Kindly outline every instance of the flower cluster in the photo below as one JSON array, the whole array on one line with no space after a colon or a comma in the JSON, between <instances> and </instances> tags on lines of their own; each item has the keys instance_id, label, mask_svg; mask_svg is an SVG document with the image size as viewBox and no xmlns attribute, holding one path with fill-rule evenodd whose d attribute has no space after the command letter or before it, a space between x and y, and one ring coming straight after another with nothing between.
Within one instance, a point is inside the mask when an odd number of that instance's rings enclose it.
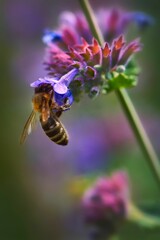
<instances>
[{"instance_id":1,"label":"flower cluster","mask_svg":"<svg viewBox=\"0 0 160 240\"><path fill-rule=\"evenodd\" d=\"M137 26L137 28L141 30L154 23L154 21L152 17L142 12L130 12L117 8L112 8L110 9L99 9L95 14L104 38L107 42L111 42L121 34L125 33L129 26L133 24ZM49 30L45 31L43 41L45 44L49 44L50 42L54 43L63 42L63 47L69 48L67 46L72 46L81 42L81 37L85 38L87 42L92 42L92 34L90 28L86 19L82 12L73 13L68 11L65 11L60 14L59 19L59 25L58 30L53 31Z\"/></svg>"},{"instance_id":2,"label":"flower cluster","mask_svg":"<svg viewBox=\"0 0 160 240\"><path fill-rule=\"evenodd\" d=\"M102 47L99 45L96 39L93 39L91 44L82 38L82 43L74 45L73 47L69 47L67 52L62 51L59 47L54 44L50 44L47 49L47 54L46 58L45 63L49 72L49 76L40 79L31 84L32 87L38 87L44 84L49 84L53 87L55 94L56 100L61 106L63 103L63 101L59 102L59 99L63 100L67 96L74 97L75 100L79 100L81 92L87 92L90 97L100 92L107 83L106 77L108 73L118 69L118 66L123 65L125 71L125 67L129 61L133 53L137 52L141 49L141 45L139 40L135 40L128 44L125 43L123 36L118 37L120 38L114 40L111 46L106 42L104 46Z\"/></svg>"},{"instance_id":3,"label":"flower cluster","mask_svg":"<svg viewBox=\"0 0 160 240\"><path fill-rule=\"evenodd\" d=\"M127 12L121 9L117 8L114 8L110 9L100 9L97 13L97 18L99 21L99 25L101 29L105 39L107 39L107 41L113 40L114 38L123 33L133 24L140 30L142 30L151 25L155 22L154 21L152 17L142 12L136 11L138 12Z\"/></svg>"},{"instance_id":4,"label":"flower cluster","mask_svg":"<svg viewBox=\"0 0 160 240\"><path fill-rule=\"evenodd\" d=\"M97 180L94 185L85 192L82 201L82 205L84 216L85 221L92 231L90 234L102 234L102 232L109 235L114 233L117 229L121 222L127 217L128 213L129 192L128 187L128 178L126 172L116 172L110 177L104 177Z\"/></svg>"},{"instance_id":5,"label":"flower cluster","mask_svg":"<svg viewBox=\"0 0 160 240\"><path fill-rule=\"evenodd\" d=\"M105 93L121 87L133 87L136 83L136 79L135 74L131 74L128 67L133 54L141 50L141 45L138 39L134 40L127 45L122 34L121 35L112 40L111 43L105 41L104 46L100 46L97 40L93 38L86 20L83 14L81 13L74 14L70 12L64 12L60 17L60 25L58 29L54 31L50 30L46 30L42 40L46 45L46 54L44 62L45 67L48 72L47 76L38 80L31 84L31 87L38 88L44 84L53 87L55 100L59 105L63 105L67 98L70 105L72 104L73 100L79 101L80 97L83 92L87 93L91 97L97 96L101 92ZM130 13L122 14L119 10L113 9L107 14L108 18L104 14L97 14L97 17L102 30L105 37L110 38L109 35L116 36L123 31L130 22L137 20L142 14L138 13L136 14ZM149 18L143 14L143 22L149 20Z\"/></svg>"}]
</instances>

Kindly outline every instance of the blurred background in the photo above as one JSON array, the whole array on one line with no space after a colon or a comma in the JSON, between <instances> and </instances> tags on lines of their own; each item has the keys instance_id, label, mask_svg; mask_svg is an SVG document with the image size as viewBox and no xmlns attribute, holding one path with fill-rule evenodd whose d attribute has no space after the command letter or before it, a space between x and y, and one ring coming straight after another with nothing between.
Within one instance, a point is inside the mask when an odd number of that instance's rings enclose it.
<instances>
[{"instance_id":1,"label":"blurred background","mask_svg":"<svg viewBox=\"0 0 160 240\"><path fill-rule=\"evenodd\" d=\"M56 27L58 15L64 10L75 11L81 9L77 1L45 0L1 0L3 12L0 16L1 42L1 77L0 94L1 98L0 139L1 152L0 163L0 240L24 240L79 239L86 238L78 208L79 203L75 202L70 191L70 187L76 178L80 176L84 177L90 175L104 175L118 169L126 170L129 174L133 201L148 212L160 215L160 195L158 187L134 138L114 93L107 96L101 96L92 101L86 97L79 103L74 103L73 108L62 115L62 120L70 136L70 141L67 147L56 146L44 134L40 126L29 136L24 146L19 146L19 138L25 122L31 111L31 102L33 91L28 84L32 82L46 74L43 66L44 46L41 40L43 31L47 27ZM128 32L128 39L141 36L144 47L142 52L137 55L137 60L142 70L139 79L139 83L137 87L129 92L139 114L157 152L160 156L160 112L159 108L160 98L160 78L159 63L160 49L159 45L160 39L159 29L160 17L159 13L160 3L156 0L148 1L142 0L96 1L90 0L94 9L115 6L131 11L142 11L154 17L156 23L141 34L137 29L133 29ZM121 239L159 239L160 229L148 230L132 225L128 225L121 230Z\"/></svg>"}]
</instances>

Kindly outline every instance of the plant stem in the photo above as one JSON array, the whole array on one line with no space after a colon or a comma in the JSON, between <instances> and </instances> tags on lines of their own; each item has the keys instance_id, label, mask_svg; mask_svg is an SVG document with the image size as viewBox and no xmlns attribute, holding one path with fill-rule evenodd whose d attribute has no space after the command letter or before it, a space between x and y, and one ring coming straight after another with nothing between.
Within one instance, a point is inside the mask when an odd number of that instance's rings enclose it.
<instances>
[{"instance_id":1,"label":"plant stem","mask_svg":"<svg viewBox=\"0 0 160 240\"><path fill-rule=\"evenodd\" d=\"M160 187L160 164L158 158L146 133L140 120L132 102L126 90L122 88L118 90L117 89L116 94L122 107L134 134L143 152L155 178L157 182L159 187ZM79 2L82 8L88 22L93 35L102 46L104 44L104 40L101 32L98 26L92 9L90 5L88 0L79 0Z\"/></svg>"},{"instance_id":2,"label":"plant stem","mask_svg":"<svg viewBox=\"0 0 160 240\"><path fill-rule=\"evenodd\" d=\"M95 16L93 10L90 5L88 0L79 0L79 2L83 11L85 15L92 32L93 35L99 43L101 45L103 45L104 41L104 40L103 36L99 27Z\"/></svg>"},{"instance_id":3,"label":"plant stem","mask_svg":"<svg viewBox=\"0 0 160 240\"><path fill-rule=\"evenodd\" d=\"M118 97L124 111L132 129L139 144L146 158L147 161L148 159L148 163L158 182L159 187L160 185L160 164L157 156L148 137L140 120L132 102L129 96L125 90L126 89L120 89L116 91L116 93Z\"/></svg>"}]
</instances>

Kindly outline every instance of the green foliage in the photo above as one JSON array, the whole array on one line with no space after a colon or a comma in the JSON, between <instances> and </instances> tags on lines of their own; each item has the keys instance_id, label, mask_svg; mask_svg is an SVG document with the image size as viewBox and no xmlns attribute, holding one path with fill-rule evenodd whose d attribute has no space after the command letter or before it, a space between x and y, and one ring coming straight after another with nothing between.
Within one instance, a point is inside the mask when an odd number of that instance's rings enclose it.
<instances>
[{"instance_id":1,"label":"green foliage","mask_svg":"<svg viewBox=\"0 0 160 240\"><path fill-rule=\"evenodd\" d=\"M138 75L140 71L140 70L136 65L134 61L132 61L127 65L126 69L123 65L117 67L117 69L113 71L106 74L104 84L102 88L102 93L108 93L121 88L131 88L136 86L138 81Z\"/></svg>"},{"instance_id":2,"label":"green foliage","mask_svg":"<svg viewBox=\"0 0 160 240\"><path fill-rule=\"evenodd\" d=\"M119 73L115 71L113 72L108 74L107 77L107 83L104 87L103 89L105 89L108 94L110 92L116 90L120 88L129 88L133 87L137 85L137 76L133 75L128 75L124 73Z\"/></svg>"},{"instance_id":3,"label":"green foliage","mask_svg":"<svg viewBox=\"0 0 160 240\"><path fill-rule=\"evenodd\" d=\"M121 87L124 88L128 88L133 87L137 85L137 76L133 75L128 75L124 73L120 73L114 72L111 74L111 79L110 77L108 83L109 87L109 91L115 90L121 88Z\"/></svg>"},{"instance_id":4,"label":"green foliage","mask_svg":"<svg viewBox=\"0 0 160 240\"><path fill-rule=\"evenodd\" d=\"M128 210L129 212L128 216L128 220L137 224L142 227L148 228L151 229L159 227L160 229L160 218L156 216L150 215L143 212L133 204L130 202L128 206Z\"/></svg>"},{"instance_id":5,"label":"green foliage","mask_svg":"<svg viewBox=\"0 0 160 240\"><path fill-rule=\"evenodd\" d=\"M129 62L125 70L125 73L128 75L133 75L138 76L141 70L140 67L137 66L137 64L133 58L132 61Z\"/></svg>"}]
</instances>

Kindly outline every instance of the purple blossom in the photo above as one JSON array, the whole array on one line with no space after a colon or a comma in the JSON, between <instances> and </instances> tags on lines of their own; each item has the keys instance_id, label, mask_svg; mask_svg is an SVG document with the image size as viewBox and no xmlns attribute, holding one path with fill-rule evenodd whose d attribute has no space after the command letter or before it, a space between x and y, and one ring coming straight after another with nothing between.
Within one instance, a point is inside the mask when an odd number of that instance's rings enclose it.
<instances>
[{"instance_id":1,"label":"purple blossom","mask_svg":"<svg viewBox=\"0 0 160 240\"><path fill-rule=\"evenodd\" d=\"M134 40L127 45L122 34L116 38L110 38L113 39L110 43L105 42L104 46L101 46L96 39L91 37L92 36L87 22L83 14L79 12L75 14L71 12L64 12L60 15L59 22L59 27L55 30L46 30L43 39L44 43L47 45L44 63L49 76L39 79L30 85L36 88L43 84L47 84L50 85L55 93L55 99L59 105L63 105L67 97L69 98L69 102L72 103L73 99L79 100L82 92L86 93L91 97L95 96L102 92L103 88L107 83L107 79L102 79L102 75L107 78L108 74L116 70L120 65L127 66L133 55L135 53L141 50L141 45L139 40ZM117 9L113 9L109 10L101 10L97 15L103 34L108 37L110 35L117 36L117 34L122 33L128 24L141 16L141 14L127 13Z\"/></svg>"},{"instance_id":2,"label":"purple blossom","mask_svg":"<svg viewBox=\"0 0 160 240\"><path fill-rule=\"evenodd\" d=\"M109 9L100 9L97 13L97 18L99 22L99 24L105 39L108 41L112 41L113 39L117 37L121 34L125 33L126 29L127 31L129 27L131 24L136 24L137 27L141 30L153 24L154 22L153 18L149 15L146 14L142 12L128 12L119 8L113 8Z\"/></svg>"},{"instance_id":3,"label":"purple blossom","mask_svg":"<svg viewBox=\"0 0 160 240\"><path fill-rule=\"evenodd\" d=\"M154 24L154 18L149 15L144 13L145 12L138 12L140 11L136 12L130 13L130 17L133 22L135 22L140 29L141 30L142 30L147 27Z\"/></svg>"},{"instance_id":4,"label":"purple blossom","mask_svg":"<svg viewBox=\"0 0 160 240\"><path fill-rule=\"evenodd\" d=\"M112 8L110 9L100 9L96 12L96 16L98 21L105 40L109 41L110 42L121 34L125 33L125 32L131 24L136 24L140 30L150 25L154 22L152 17L142 12L130 12L123 10L119 8ZM92 34L88 24L85 17L83 13L79 11L75 13L75 14L69 11L65 11L60 14L59 21L59 25L58 29L62 36L62 40L66 49L67 49L68 46L72 46L81 42L81 37L83 37L87 42L91 43L92 39Z\"/></svg>"},{"instance_id":5,"label":"purple blossom","mask_svg":"<svg viewBox=\"0 0 160 240\"><path fill-rule=\"evenodd\" d=\"M89 26L83 13L81 12L80 11L75 13L75 14L69 11L65 11L61 13L59 19L59 28L61 31L63 36L63 40L67 47L68 46L72 46L75 44L76 44L80 43L81 39L81 37L85 38L87 41L91 42L92 38L92 35Z\"/></svg>"},{"instance_id":6,"label":"purple blossom","mask_svg":"<svg viewBox=\"0 0 160 240\"><path fill-rule=\"evenodd\" d=\"M68 87L72 80L74 80L75 76L77 75L79 71L79 70L75 68L73 69L69 72L61 77L58 82L56 81L53 87L54 87L54 91L60 94L66 94L68 90Z\"/></svg>"},{"instance_id":7,"label":"purple blossom","mask_svg":"<svg viewBox=\"0 0 160 240\"><path fill-rule=\"evenodd\" d=\"M54 93L55 100L58 104L60 106L64 105L66 103L66 99L68 102L67 103L71 106L73 102L74 101L73 96L70 90L66 90L68 91L64 94L60 94L56 92L55 91L55 95Z\"/></svg>"},{"instance_id":8,"label":"purple blossom","mask_svg":"<svg viewBox=\"0 0 160 240\"><path fill-rule=\"evenodd\" d=\"M46 29L42 38L42 41L47 45L58 42L62 41L62 35L60 33L47 29Z\"/></svg>"},{"instance_id":9,"label":"purple blossom","mask_svg":"<svg viewBox=\"0 0 160 240\"><path fill-rule=\"evenodd\" d=\"M132 56L134 52L135 53L138 52L142 50L142 44L141 44L139 39L135 39L135 40L131 42L123 49L119 58L118 64L121 65L127 65L127 64Z\"/></svg>"},{"instance_id":10,"label":"purple blossom","mask_svg":"<svg viewBox=\"0 0 160 240\"><path fill-rule=\"evenodd\" d=\"M57 83L58 79L54 79L53 81L53 79L48 77L43 77L45 78L40 78L34 82L30 84L30 86L35 88L40 86L41 85L47 83L45 84L49 84L53 86L55 83L56 81Z\"/></svg>"},{"instance_id":11,"label":"purple blossom","mask_svg":"<svg viewBox=\"0 0 160 240\"><path fill-rule=\"evenodd\" d=\"M67 52L63 50L59 47L54 44L49 44L47 48L47 55L45 63L48 67L50 76L38 79L38 80L31 84L31 87L37 87L43 84L48 84L52 86L55 93L57 97L56 100L59 105L62 105L62 99L66 99L66 94L73 95L77 99L79 99L78 95L80 95L83 91L87 93L91 98L94 92L97 96L101 91L101 87L104 83L101 76L116 69L120 65L126 65L134 53L141 50L141 45L139 41L135 40L128 44L126 44L123 35L116 39L112 42L111 46L107 43L105 43L104 48L100 46L96 39L92 38L92 42L90 45L83 37L81 40L81 44L76 44L71 47L69 47ZM78 81L80 85L75 85ZM71 98L69 102L72 102ZM94 91L96 88L96 92Z\"/></svg>"},{"instance_id":12,"label":"purple blossom","mask_svg":"<svg viewBox=\"0 0 160 240\"><path fill-rule=\"evenodd\" d=\"M121 34L123 34L131 24L136 24L140 30L150 25L154 22L152 17L142 12L130 12L123 10L119 8L112 8L110 9L101 9L96 12L96 16L98 21L105 40L110 42ZM62 38L63 46L66 51L68 46L72 46L81 42L81 37L83 37L87 42L91 43L92 39L92 34L88 24L85 17L83 13L79 11L75 13L69 11L65 11L60 14L59 20L58 33ZM52 36L54 43L57 37L57 32L52 31L46 36L44 35L46 40L45 42L48 46L48 39L52 41ZM59 41L59 36L58 39Z\"/></svg>"},{"instance_id":13,"label":"purple blossom","mask_svg":"<svg viewBox=\"0 0 160 240\"><path fill-rule=\"evenodd\" d=\"M69 72L61 77L60 79L53 77L54 78L50 77L40 78L36 81L32 83L31 82L31 87L37 88L41 85L45 84L49 84L49 85L53 86L53 89L56 94L55 97L56 102L60 105L63 105L64 103L64 101L67 97L69 100L69 101L70 106L73 102L73 97L68 87L71 81L74 80L75 77L78 73L78 69L74 68Z\"/></svg>"},{"instance_id":14,"label":"purple blossom","mask_svg":"<svg viewBox=\"0 0 160 240\"><path fill-rule=\"evenodd\" d=\"M29 86L34 87L39 87L39 85L47 83L48 84L52 85L55 92L59 94L66 94L68 90L68 87L70 83L74 78L77 74L78 73L78 69L72 69L71 71L64 75L59 79L58 78L54 78L50 77L40 78L36 81L30 84L32 85Z\"/></svg>"},{"instance_id":15,"label":"purple blossom","mask_svg":"<svg viewBox=\"0 0 160 240\"><path fill-rule=\"evenodd\" d=\"M46 65L46 70L48 71L50 75L56 75L54 74L61 76L65 74L70 71L73 67L71 66L73 63L73 62L70 56L65 51L55 44L51 44L47 46L46 51L44 63L45 67Z\"/></svg>"},{"instance_id":16,"label":"purple blossom","mask_svg":"<svg viewBox=\"0 0 160 240\"><path fill-rule=\"evenodd\" d=\"M128 212L129 194L128 177L125 172L116 172L110 177L102 177L96 180L92 187L86 190L82 199L82 209L84 214L84 218L88 226L92 226L107 232L107 234L111 234L115 232L117 228L121 223L127 216Z\"/></svg>"},{"instance_id":17,"label":"purple blossom","mask_svg":"<svg viewBox=\"0 0 160 240\"><path fill-rule=\"evenodd\" d=\"M74 47L68 49L70 50L68 53L72 60L73 59L75 65L79 64L80 67L81 65L81 70L83 70L86 76L90 77L88 78L90 79L94 79L99 78L103 71L111 71L117 67L119 65L126 65L130 59L133 55L135 53L141 50L142 46L139 40L135 40L126 45L124 38L125 37L121 35L116 39L112 42L111 46L107 43L105 43L104 47L101 47L95 39L92 40L92 44L87 43L83 38L82 44L75 45ZM99 70L98 66L102 66L101 73Z\"/></svg>"}]
</instances>

